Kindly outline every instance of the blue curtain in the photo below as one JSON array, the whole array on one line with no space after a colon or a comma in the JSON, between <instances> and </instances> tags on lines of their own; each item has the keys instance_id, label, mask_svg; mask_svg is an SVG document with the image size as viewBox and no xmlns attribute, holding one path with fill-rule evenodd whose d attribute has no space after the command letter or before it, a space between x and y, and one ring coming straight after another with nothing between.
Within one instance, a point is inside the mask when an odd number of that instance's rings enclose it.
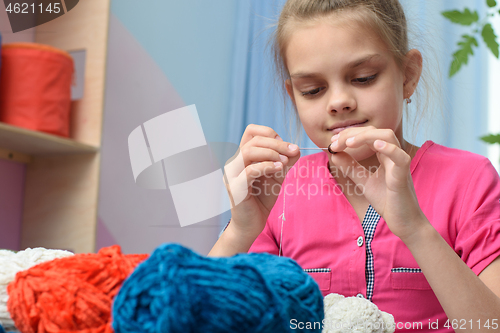
<instances>
[{"instance_id":1,"label":"blue curtain","mask_svg":"<svg viewBox=\"0 0 500 333\"><path fill-rule=\"evenodd\" d=\"M285 1L281 0L264 0L252 1L244 0L238 2L236 25L230 98L230 105L227 135L227 142L239 143L247 125L252 124L264 125L272 128L286 141L297 143L302 147L316 147L301 130L300 141L297 137L294 124L294 112L290 107L285 110L283 101L284 95L280 92L276 78L276 72L273 64L270 44L270 38L274 30L274 25L277 21L278 16Z\"/></svg>"}]
</instances>

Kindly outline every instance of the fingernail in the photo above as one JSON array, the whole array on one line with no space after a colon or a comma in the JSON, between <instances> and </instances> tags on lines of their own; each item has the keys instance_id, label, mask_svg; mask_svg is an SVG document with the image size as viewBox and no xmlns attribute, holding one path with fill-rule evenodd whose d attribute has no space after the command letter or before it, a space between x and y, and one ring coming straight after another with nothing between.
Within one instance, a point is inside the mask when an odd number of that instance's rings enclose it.
<instances>
[{"instance_id":1,"label":"fingernail","mask_svg":"<svg viewBox=\"0 0 500 333\"><path fill-rule=\"evenodd\" d=\"M282 165L284 165L280 162L274 162L275 167L277 168L281 168Z\"/></svg>"},{"instance_id":2,"label":"fingernail","mask_svg":"<svg viewBox=\"0 0 500 333\"><path fill-rule=\"evenodd\" d=\"M287 157L283 155L279 154L279 156L282 162L285 163L287 161Z\"/></svg>"},{"instance_id":3,"label":"fingernail","mask_svg":"<svg viewBox=\"0 0 500 333\"><path fill-rule=\"evenodd\" d=\"M288 146L289 150L294 151L298 149L298 146L294 144L291 144Z\"/></svg>"},{"instance_id":4,"label":"fingernail","mask_svg":"<svg viewBox=\"0 0 500 333\"><path fill-rule=\"evenodd\" d=\"M284 140L278 135L276 135L275 139L282 141Z\"/></svg>"},{"instance_id":5,"label":"fingernail","mask_svg":"<svg viewBox=\"0 0 500 333\"><path fill-rule=\"evenodd\" d=\"M336 149L338 146L338 141L333 141L330 146L332 147L330 148Z\"/></svg>"},{"instance_id":6,"label":"fingernail","mask_svg":"<svg viewBox=\"0 0 500 333\"><path fill-rule=\"evenodd\" d=\"M376 140L374 143L375 147L381 149L385 147L386 143L385 141L380 140Z\"/></svg>"},{"instance_id":7,"label":"fingernail","mask_svg":"<svg viewBox=\"0 0 500 333\"><path fill-rule=\"evenodd\" d=\"M353 137L349 138L346 140L347 145L348 144L350 144L354 142L355 138Z\"/></svg>"},{"instance_id":8,"label":"fingernail","mask_svg":"<svg viewBox=\"0 0 500 333\"><path fill-rule=\"evenodd\" d=\"M339 134L335 134L337 135L334 135L331 139L332 142L338 140L339 136Z\"/></svg>"}]
</instances>

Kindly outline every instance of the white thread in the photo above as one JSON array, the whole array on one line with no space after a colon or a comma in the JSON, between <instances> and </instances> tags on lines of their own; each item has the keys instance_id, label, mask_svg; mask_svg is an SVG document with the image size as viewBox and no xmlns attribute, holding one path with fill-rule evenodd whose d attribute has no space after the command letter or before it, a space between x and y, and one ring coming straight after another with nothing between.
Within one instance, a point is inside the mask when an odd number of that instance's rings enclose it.
<instances>
[{"instance_id":1,"label":"white thread","mask_svg":"<svg viewBox=\"0 0 500 333\"><path fill-rule=\"evenodd\" d=\"M279 257L281 257L282 253L282 247L283 233L283 229L284 221L286 220L285 215L285 206L286 188L283 192L283 211L281 215L280 214L281 220L281 229L280 238L279 253ZM284 184L282 184L282 189L284 185ZM282 182L284 183L286 181Z\"/></svg>"}]
</instances>

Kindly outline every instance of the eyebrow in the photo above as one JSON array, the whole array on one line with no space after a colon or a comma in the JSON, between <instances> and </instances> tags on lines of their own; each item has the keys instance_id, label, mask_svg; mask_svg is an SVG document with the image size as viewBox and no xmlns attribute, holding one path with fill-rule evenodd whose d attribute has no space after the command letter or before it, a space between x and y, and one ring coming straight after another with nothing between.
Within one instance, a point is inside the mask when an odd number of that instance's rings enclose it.
<instances>
[{"instance_id":1,"label":"eyebrow","mask_svg":"<svg viewBox=\"0 0 500 333\"><path fill-rule=\"evenodd\" d=\"M354 60L345 65L344 68L349 69L353 69L362 65L365 63L377 58L381 58L380 54L371 54L358 59ZM298 73L289 74L291 78L314 78L320 76L320 73L296 72Z\"/></svg>"}]
</instances>

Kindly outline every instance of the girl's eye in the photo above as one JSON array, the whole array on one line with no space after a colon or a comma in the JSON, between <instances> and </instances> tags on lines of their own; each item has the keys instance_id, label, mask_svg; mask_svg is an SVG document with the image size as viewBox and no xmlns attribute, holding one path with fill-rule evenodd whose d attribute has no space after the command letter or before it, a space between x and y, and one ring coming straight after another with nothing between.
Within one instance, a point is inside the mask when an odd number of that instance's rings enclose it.
<instances>
[{"instance_id":1,"label":"girl's eye","mask_svg":"<svg viewBox=\"0 0 500 333\"><path fill-rule=\"evenodd\" d=\"M367 84L371 83L375 79L377 75L376 74L374 75L366 77L358 78L357 78L353 80L354 82L362 84Z\"/></svg>"},{"instance_id":2,"label":"girl's eye","mask_svg":"<svg viewBox=\"0 0 500 333\"><path fill-rule=\"evenodd\" d=\"M316 88L312 90L304 92L302 92L300 93L304 96L309 95L315 95L319 93L319 92L325 88L321 87L318 87L320 88Z\"/></svg>"}]
</instances>

